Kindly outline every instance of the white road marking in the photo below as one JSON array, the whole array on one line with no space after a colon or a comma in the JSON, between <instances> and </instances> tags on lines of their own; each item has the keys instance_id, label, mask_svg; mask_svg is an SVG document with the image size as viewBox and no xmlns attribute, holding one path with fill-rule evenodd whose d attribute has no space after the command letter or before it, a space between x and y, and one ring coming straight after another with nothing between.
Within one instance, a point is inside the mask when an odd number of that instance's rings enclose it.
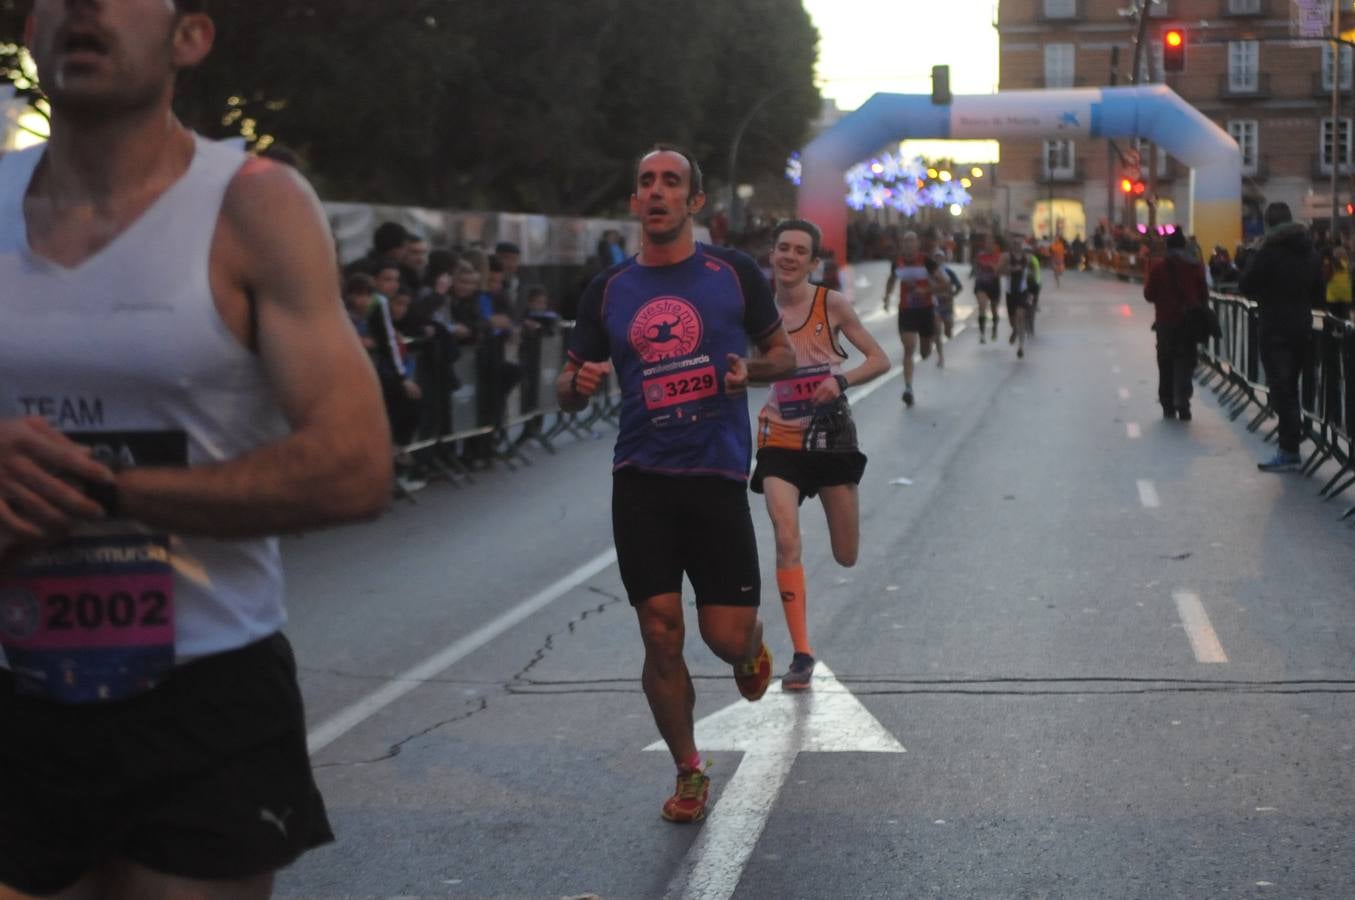
<instances>
[{"instance_id":1,"label":"white road marking","mask_svg":"<svg viewBox=\"0 0 1355 900\"><path fill-rule=\"evenodd\" d=\"M1114 365L1111 370L1112 374L1119 374L1123 371L1119 365Z\"/></svg>"},{"instance_id":2,"label":"white road marking","mask_svg":"<svg viewBox=\"0 0 1355 900\"><path fill-rule=\"evenodd\" d=\"M1142 437L1142 432L1140 424L1136 422L1125 422L1127 437L1130 439L1138 439Z\"/></svg>"},{"instance_id":3,"label":"white road marking","mask_svg":"<svg viewBox=\"0 0 1355 900\"><path fill-rule=\"evenodd\" d=\"M612 547L541 591L518 604L475 631L457 640L442 650L397 676L384 686L331 717L310 731L307 736L308 751L313 755L367 719L502 634L563 595L617 562L616 549Z\"/></svg>"},{"instance_id":4,"label":"white road marking","mask_svg":"<svg viewBox=\"0 0 1355 900\"><path fill-rule=\"evenodd\" d=\"M1118 394L1119 398L1123 401L1129 400L1131 395L1129 390L1121 386L1118 390Z\"/></svg>"},{"instance_id":5,"label":"white road marking","mask_svg":"<svg viewBox=\"0 0 1355 900\"><path fill-rule=\"evenodd\" d=\"M1160 506L1160 500L1154 484L1151 480L1139 479L1137 483L1138 494L1142 505L1146 508L1156 508Z\"/></svg>"},{"instance_id":6,"label":"white road marking","mask_svg":"<svg viewBox=\"0 0 1355 900\"><path fill-rule=\"evenodd\" d=\"M1228 659L1199 597L1191 592L1179 591L1174 593L1174 598L1197 661L1201 663L1227 663Z\"/></svg>"},{"instance_id":7,"label":"white road marking","mask_svg":"<svg viewBox=\"0 0 1355 900\"><path fill-rule=\"evenodd\" d=\"M743 761L722 791L664 896L673 900L724 900L734 893L796 756L801 752L849 752L904 753L905 749L838 681L821 661L815 669L812 689L800 695L784 693L776 681L761 701L751 704L741 700L697 722L695 732L697 747L704 751L744 751ZM644 749L668 752L661 740Z\"/></svg>"}]
</instances>

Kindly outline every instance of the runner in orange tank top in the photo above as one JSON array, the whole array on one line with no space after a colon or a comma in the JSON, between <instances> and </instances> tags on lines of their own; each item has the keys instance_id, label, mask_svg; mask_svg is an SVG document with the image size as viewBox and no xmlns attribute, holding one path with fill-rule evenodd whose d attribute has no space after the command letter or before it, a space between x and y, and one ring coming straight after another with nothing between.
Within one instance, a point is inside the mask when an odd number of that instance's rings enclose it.
<instances>
[{"instance_id":1,"label":"runner in orange tank top","mask_svg":"<svg viewBox=\"0 0 1355 900\"><path fill-rule=\"evenodd\" d=\"M796 354L796 372L773 383L768 400L759 415L757 465L750 485L755 492L764 493L776 540L777 580L795 656L781 683L784 690L808 689L815 661L808 639L798 506L807 497L820 496L826 514L834 558L845 567L856 562L859 542L859 505L857 489L867 458L860 452L845 390L850 385L864 383L889 371L888 358L842 294L808 282L818 258L821 238L818 227L802 219L781 222L775 229L772 257L777 303ZM843 370L847 356L838 342L841 333L866 359L854 368Z\"/></svg>"}]
</instances>

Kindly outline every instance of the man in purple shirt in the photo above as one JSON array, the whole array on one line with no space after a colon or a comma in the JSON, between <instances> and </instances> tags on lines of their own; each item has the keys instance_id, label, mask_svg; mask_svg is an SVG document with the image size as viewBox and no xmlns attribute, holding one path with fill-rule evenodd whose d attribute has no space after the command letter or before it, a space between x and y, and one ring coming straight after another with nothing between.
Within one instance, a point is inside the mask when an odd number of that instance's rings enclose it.
<instances>
[{"instance_id":1,"label":"man in purple shirt","mask_svg":"<svg viewBox=\"0 0 1355 900\"><path fill-rule=\"evenodd\" d=\"M703 818L710 786L693 735L694 690L683 655L682 577L685 572L695 588L700 633L715 655L732 665L740 693L750 701L760 699L771 680L772 660L762 640L758 559L746 488L751 456L751 428L746 396L748 380L771 381L795 369L795 357L767 282L752 259L739 252L696 243L692 223L705 202L699 165L685 151L660 144L639 159L631 208L642 224L643 240L637 256L609 268L592 281L581 300L568 361L555 385L562 410L581 410L614 364L622 391L621 426L614 455L613 530L622 579L637 614L646 652L642 684L660 731L678 767L677 790L663 805L663 818L687 823ZM744 359L751 341L761 355Z\"/></svg>"}]
</instances>

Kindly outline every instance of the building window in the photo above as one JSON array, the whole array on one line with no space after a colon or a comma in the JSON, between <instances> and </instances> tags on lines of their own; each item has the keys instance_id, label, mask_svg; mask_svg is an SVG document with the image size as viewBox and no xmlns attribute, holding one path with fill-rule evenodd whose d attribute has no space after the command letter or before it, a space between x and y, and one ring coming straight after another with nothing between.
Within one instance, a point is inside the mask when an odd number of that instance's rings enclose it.
<instances>
[{"instance_id":1,"label":"building window","mask_svg":"<svg viewBox=\"0 0 1355 900\"><path fill-rule=\"evenodd\" d=\"M1228 13L1237 15L1259 14L1261 10L1261 0L1228 0Z\"/></svg>"},{"instance_id":2,"label":"building window","mask_svg":"<svg viewBox=\"0 0 1355 900\"><path fill-rule=\"evenodd\" d=\"M1070 19L1076 17L1076 0L1043 0L1043 14L1045 19Z\"/></svg>"},{"instance_id":3,"label":"building window","mask_svg":"<svg viewBox=\"0 0 1355 900\"><path fill-rule=\"evenodd\" d=\"M1229 120L1227 124L1227 130L1229 134L1238 144L1241 150L1243 174L1252 175L1256 174L1257 164L1258 120Z\"/></svg>"},{"instance_id":4,"label":"building window","mask_svg":"<svg viewBox=\"0 0 1355 900\"><path fill-rule=\"evenodd\" d=\"M1253 40L1249 41L1233 41L1228 43L1228 83L1230 91L1239 92L1255 92L1258 88L1259 58L1259 42Z\"/></svg>"},{"instance_id":5,"label":"building window","mask_svg":"<svg viewBox=\"0 0 1355 900\"><path fill-rule=\"evenodd\" d=\"M1044 46L1045 86L1053 88L1074 86L1074 63L1075 45L1070 43L1051 43Z\"/></svg>"},{"instance_id":6,"label":"building window","mask_svg":"<svg viewBox=\"0 0 1355 900\"><path fill-rule=\"evenodd\" d=\"M1075 167L1074 142L1070 140L1053 140L1044 142L1044 174L1046 178L1057 178L1066 179L1075 177Z\"/></svg>"},{"instance_id":7,"label":"building window","mask_svg":"<svg viewBox=\"0 0 1355 900\"><path fill-rule=\"evenodd\" d=\"M1350 89L1352 80L1352 47L1343 44L1340 48L1340 89L1344 91ZM1327 90L1332 89L1332 48L1328 46L1324 48L1322 59L1322 87Z\"/></svg>"},{"instance_id":8,"label":"building window","mask_svg":"<svg viewBox=\"0 0 1355 900\"><path fill-rule=\"evenodd\" d=\"M1328 173L1332 170L1333 158L1343 168L1348 168L1351 164L1351 136L1352 120L1348 118L1337 120L1339 124L1336 147L1333 147L1334 128L1332 118L1324 118L1321 123L1320 139L1321 167L1323 172Z\"/></svg>"}]
</instances>

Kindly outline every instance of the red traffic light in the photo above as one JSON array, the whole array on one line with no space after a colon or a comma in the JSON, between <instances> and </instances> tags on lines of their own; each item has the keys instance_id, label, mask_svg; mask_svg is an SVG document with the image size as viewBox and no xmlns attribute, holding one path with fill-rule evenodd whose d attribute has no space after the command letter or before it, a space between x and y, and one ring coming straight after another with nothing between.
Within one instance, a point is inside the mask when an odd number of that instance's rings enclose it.
<instances>
[{"instance_id":1,"label":"red traffic light","mask_svg":"<svg viewBox=\"0 0 1355 900\"><path fill-rule=\"evenodd\" d=\"M1144 183L1141 181L1136 181L1133 186L1133 193L1136 195L1140 195L1144 194L1146 189Z\"/></svg>"},{"instance_id":2,"label":"red traffic light","mask_svg":"<svg viewBox=\"0 0 1355 900\"><path fill-rule=\"evenodd\" d=\"M1179 28L1169 28L1162 33L1163 55L1163 70L1167 72L1180 72L1184 70L1185 61L1186 37L1184 30Z\"/></svg>"}]
</instances>

